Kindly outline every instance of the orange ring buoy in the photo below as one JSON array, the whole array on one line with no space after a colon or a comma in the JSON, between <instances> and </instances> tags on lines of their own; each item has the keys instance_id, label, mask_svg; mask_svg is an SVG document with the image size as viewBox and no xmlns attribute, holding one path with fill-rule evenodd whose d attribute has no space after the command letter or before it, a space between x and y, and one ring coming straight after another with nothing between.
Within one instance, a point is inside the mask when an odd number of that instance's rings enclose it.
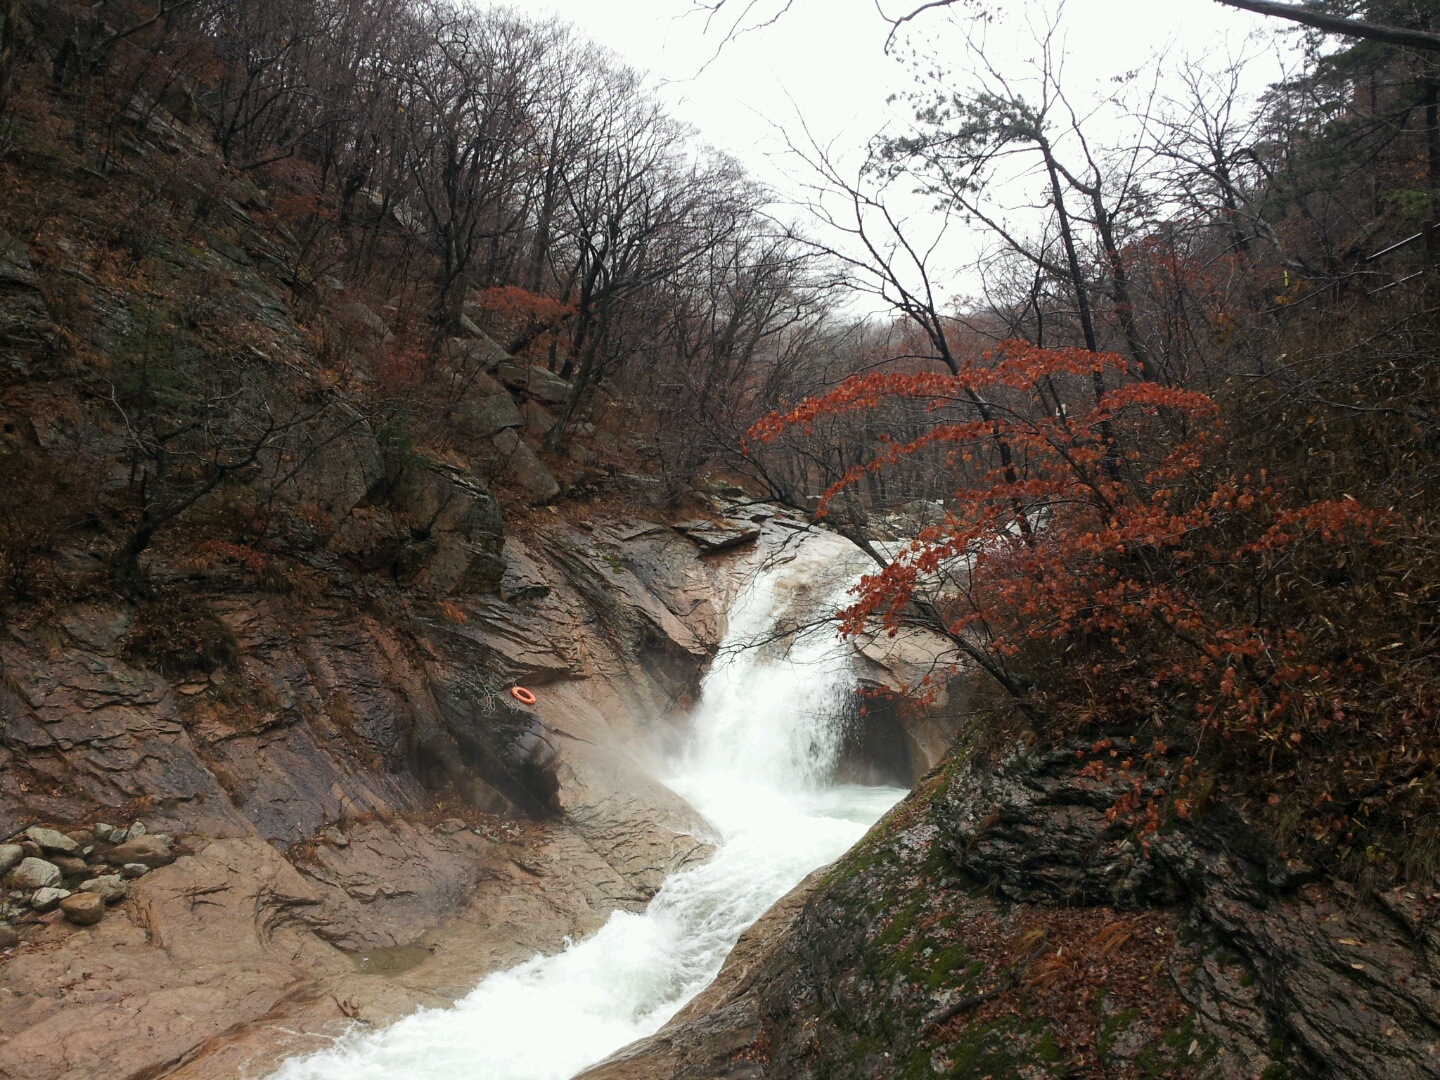
<instances>
[{"instance_id":1,"label":"orange ring buoy","mask_svg":"<svg viewBox=\"0 0 1440 1080\"><path fill-rule=\"evenodd\" d=\"M510 690L511 695L519 702L527 706L532 706L536 704L537 699L535 695L527 689L519 686L515 686Z\"/></svg>"}]
</instances>

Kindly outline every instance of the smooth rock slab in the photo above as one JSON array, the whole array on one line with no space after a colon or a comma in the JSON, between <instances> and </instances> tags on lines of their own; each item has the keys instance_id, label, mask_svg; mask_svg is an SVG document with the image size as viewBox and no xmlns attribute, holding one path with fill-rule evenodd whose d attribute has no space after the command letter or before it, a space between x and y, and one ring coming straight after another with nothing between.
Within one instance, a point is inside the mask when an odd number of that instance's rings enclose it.
<instances>
[{"instance_id":1,"label":"smooth rock slab","mask_svg":"<svg viewBox=\"0 0 1440 1080\"><path fill-rule=\"evenodd\" d=\"M26 857L6 875L6 884L12 888L26 891L47 888L56 888L60 886L63 876L59 868L50 862L32 857Z\"/></svg>"},{"instance_id":2,"label":"smooth rock slab","mask_svg":"<svg viewBox=\"0 0 1440 1080\"><path fill-rule=\"evenodd\" d=\"M105 911L105 902L100 896L93 893L80 893L71 895L60 901L60 908L66 920L78 926L91 926L101 921Z\"/></svg>"},{"instance_id":3,"label":"smooth rock slab","mask_svg":"<svg viewBox=\"0 0 1440 1080\"><path fill-rule=\"evenodd\" d=\"M76 841L58 831L36 826L32 826L26 830L26 836L45 851L58 853L66 855L74 855L79 852L80 846Z\"/></svg>"},{"instance_id":4,"label":"smooth rock slab","mask_svg":"<svg viewBox=\"0 0 1440 1080\"><path fill-rule=\"evenodd\" d=\"M506 564L506 570L501 580L499 589L502 599L508 602L525 598L541 598L551 593L551 587L537 563L530 556L528 549L518 540L508 536L504 542L503 553Z\"/></svg>"}]
</instances>

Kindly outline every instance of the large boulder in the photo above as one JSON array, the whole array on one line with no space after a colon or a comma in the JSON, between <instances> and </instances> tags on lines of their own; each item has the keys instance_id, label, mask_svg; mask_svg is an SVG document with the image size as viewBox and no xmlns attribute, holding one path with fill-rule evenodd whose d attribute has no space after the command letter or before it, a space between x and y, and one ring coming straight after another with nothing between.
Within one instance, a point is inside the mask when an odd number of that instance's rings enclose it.
<instances>
[{"instance_id":1,"label":"large boulder","mask_svg":"<svg viewBox=\"0 0 1440 1080\"><path fill-rule=\"evenodd\" d=\"M443 593L494 592L506 568L503 556L504 522L497 502L483 484L455 467L422 460L405 467L391 489L391 500L409 523L412 543L399 561L400 576L427 591Z\"/></svg>"},{"instance_id":2,"label":"large boulder","mask_svg":"<svg viewBox=\"0 0 1440 1080\"><path fill-rule=\"evenodd\" d=\"M754 543L761 535L761 527L755 522L737 519L724 518L720 519L699 519L675 524L675 529L697 544L704 553L715 553Z\"/></svg>"},{"instance_id":3,"label":"large boulder","mask_svg":"<svg viewBox=\"0 0 1440 1080\"><path fill-rule=\"evenodd\" d=\"M383 319L367 306L359 301L347 301L336 308L335 314L345 328L359 339L380 342L386 340L390 335L390 329Z\"/></svg>"},{"instance_id":4,"label":"large boulder","mask_svg":"<svg viewBox=\"0 0 1440 1080\"><path fill-rule=\"evenodd\" d=\"M543 367L522 365L513 362L500 364L497 373L501 381L514 389L522 391L534 399L552 404L560 404L567 399L571 391L571 384Z\"/></svg>"},{"instance_id":5,"label":"large boulder","mask_svg":"<svg viewBox=\"0 0 1440 1080\"><path fill-rule=\"evenodd\" d=\"M452 361L492 372L496 370L502 363L509 363L511 359L501 346L487 335L475 328L475 332L469 338L451 338L446 344L446 353Z\"/></svg>"},{"instance_id":6,"label":"large boulder","mask_svg":"<svg viewBox=\"0 0 1440 1080\"><path fill-rule=\"evenodd\" d=\"M0 876L5 875L24 858L24 849L17 844L0 845Z\"/></svg>"},{"instance_id":7,"label":"large boulder","mask_svg":"<svg viewBox=\"0 0 1440 1080\"><path fill-rule=\"evenodd\" d=\"M557 418L546 406L537 401L529 400L521 408L521 412L524 419L526 433L534 437L543 437L549 434L556 426Z\"/></svg>"},{"instance_id":8,"label":"large boulder","mask_svg":"<svg viewBox=\"0 0 1440 1080\"><path fill-rule=\"evenodd\" d=\"M383 485L387 475L385 451L374 431L359 415L347 409L339 409L297 430L283 451L291 460L307 462L282 489L281 494L286 500L311 512L317 511L331 522L340 521ZM266 464L284 468L283 460Z\"/></svg>"},{"instance_id":9,"label":"large boulder","mask_svg":"<svg viewBox=\"0 0 1440 1080\"><path fill-rule=\"evenodd\" d=\"M524 419L513 398L503 390L499 393L466 402L455 408L452 415L457 426L467 434L477 438L488 438L506 429L521 427L524 423Z\"/></svg>"},{"instance_id":10,"label":"large boulder","mask_svg":"<svg viewBox=\"0 0 1440 1080\"><path fill-rule=\"evenodd\" d=\"M62 874L59 868L51 862L28 856L8 873L5 880L6 885L13 889L25 891L60 887L62 880Z\"/></svg>"},{"instance_id":11,"label":"large boulder","mask_svg":"<svg viewBox=\"0 0 1440 1080\"><path fill-rule=\"evenodd\" d=\"M514 430L504 430L491 440L506 461L506 473L525 490L533 504L542 505L551 501L560 493L560 486L553 475L526 442Z\"/></svg>"},{"instance_id":12,"label":"large boulder","mask_svg":"<svg viewBox=\"0 0 1440 1080\"><path fill-rule=\"evenodd\" d=\"M54 830L36 826L32 826L26 830L26 836L43 850L48 853L57 853L65 855L75 855L80 849L80 845L74 840L64 834Z\"/></svg>"},{"instance_id":13,"label":"large boulder","mask_svg":"<svg viewBox=\"0 0 1440 1080\"><path fill-rule=\"evenodd\" d=\"M91 893L80 893L71 895L60 901L60 909L66 920L78 926L91 926L101 921L105 912L105 901L98 895Z\"/></svg>"}]
</instances>

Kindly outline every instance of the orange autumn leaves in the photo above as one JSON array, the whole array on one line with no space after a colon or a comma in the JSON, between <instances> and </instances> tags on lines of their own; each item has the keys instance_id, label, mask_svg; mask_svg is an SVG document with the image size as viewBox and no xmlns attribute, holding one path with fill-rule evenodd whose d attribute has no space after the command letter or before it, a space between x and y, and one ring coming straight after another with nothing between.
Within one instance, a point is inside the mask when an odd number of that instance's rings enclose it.
<instances>
[{"instance_id":1,"label":"orange autumn leaves","mask_svg":"<svg viewBox=\"0 0 1440 1080\"><path fill-rule=\"evenodd\" d=\"M875 374L855 378L756 424L751 437L764 442L828 416L903 402L932 414L924 433L905 442L877 436L872 461L851 470L822 496L821 514L836 495L914 455L928 455L953 483L943 522L925 527L878 572L863 578L842 618L844 632L897 631L921 599L954 636L981 650L1012 686L1026 687L1027 707L1064 724L1188 721L1208 730L1298 742L1308 721L1323 712L1339 673L1285 607L1299 576L1335 559L1342 546L1374 542L1389 516L1348 499L1306 503L1268 476L1235 475L1226 468L1219 408L1204 393L1130 379L1122 357L1009 342L965 362L957 373Z\"/></svg>"}]
</instances>

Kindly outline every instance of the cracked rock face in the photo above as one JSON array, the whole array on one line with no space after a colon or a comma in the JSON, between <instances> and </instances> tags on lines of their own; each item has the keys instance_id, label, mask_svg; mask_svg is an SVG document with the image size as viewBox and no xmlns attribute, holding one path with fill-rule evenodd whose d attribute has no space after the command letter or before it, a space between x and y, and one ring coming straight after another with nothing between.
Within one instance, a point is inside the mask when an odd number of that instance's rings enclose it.
<instances>
[{"instance_id":1,"label":"cracked rock face","mask_svg":"<svg viewBox=\"0 0 1440 1080\"><path fill-rule=\"evenodd\" d=\"M7 678L0 685L0 820L12 834L33 824L88 820L89 882L67 886L103 918L80 931L55 914L20 926L24 942L0 963L0 1077L77 1080L104 1073L228 1079L312 1048L351 1021L382 1023L465 994L483 975L597 930L615 909L640 910L668 875L710 852L711 827L649 774L639 747L665 748L724 629L724 610L758 552L700 558L694 545L662 524L628 522L579 531L558 523L514 543L496 565L511 573L510 589L475 585L474 559L500 556L502 537L488 511L442 470L414 505L467 544L457 578L437 554L416 573L403 613L230 589L206 601L235 642L235 662L212 677L164 677L119 657L132 621L123 606L78 605L61 613L62 649L8 627L0 641ZM513 831L430 824L435 790L511 820ZM405 950L404 971L364 968L354 957ZM523 709L507 692L517 682L536 691L537 706ZM22 866L28 852L13 844L0 858ZM145 826L124 826L143 797ZM435 615L434 596L446 595L451 614Z\"/></svg>"},{"instance_id":2,"label":"cracked rock face","mask_svg":"<svg viewBox=\"0 0 1440 1080\"><path fill-rule=\"evenodd\" d=\"M0 379L23 378L31 373L33 363L47 355L56 346L56 334L27 251L24 245L6 233L0 232L0 353L4 356Z\"/></svg>"}]
</instances>

